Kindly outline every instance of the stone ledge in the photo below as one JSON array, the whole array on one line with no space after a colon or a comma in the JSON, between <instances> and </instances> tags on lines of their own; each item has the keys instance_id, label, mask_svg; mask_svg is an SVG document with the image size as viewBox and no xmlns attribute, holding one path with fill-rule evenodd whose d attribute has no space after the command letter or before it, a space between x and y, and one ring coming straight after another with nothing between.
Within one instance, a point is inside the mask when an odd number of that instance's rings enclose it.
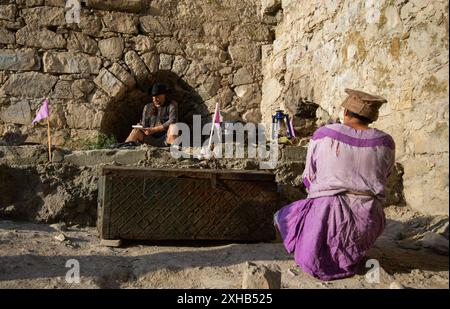
<instances>
[{"instance_id":1,"label":"stone ledge","mask_svg":"<svg viewBox=\"0 0 450 309\"><path fill-rule=\"evenodd\" d=\"M79 151L75 151L68 155L64 156L64 162L73 164L79 166L93 166L103 164L109 164L116 163L124 165L133 165L138 163L146 159L147 151L145 150L113 150L105 149L103 150Z\"/></svg>"}]
</instances>

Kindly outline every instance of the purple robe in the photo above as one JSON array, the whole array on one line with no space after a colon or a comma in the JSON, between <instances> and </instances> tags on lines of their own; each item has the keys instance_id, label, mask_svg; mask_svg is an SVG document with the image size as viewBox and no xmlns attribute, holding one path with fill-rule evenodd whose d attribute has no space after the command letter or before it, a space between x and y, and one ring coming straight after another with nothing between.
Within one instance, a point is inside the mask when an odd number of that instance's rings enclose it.
<instances>
[{"instance_id":1,"label":"purple robe","mask_svg":"<svg viewBox=\"0 0 450 309\"><path fill-rule=\"evenodd\" d=\"M315 132L309 146L303 180L308 192L308 197L286 206L275 214L275 221L282 237L286 250L294 255L296 263L306 272L322 280L332 280L351 276L355 274L359 263L367 251L384 230L385 220L383 207L385 185L395 162L395 145L391 136L377 129L357 130L343 124L331 124L320 128ZM361 192L367 195L350 194L345 191Z\"/></svg>"}]
</instances>

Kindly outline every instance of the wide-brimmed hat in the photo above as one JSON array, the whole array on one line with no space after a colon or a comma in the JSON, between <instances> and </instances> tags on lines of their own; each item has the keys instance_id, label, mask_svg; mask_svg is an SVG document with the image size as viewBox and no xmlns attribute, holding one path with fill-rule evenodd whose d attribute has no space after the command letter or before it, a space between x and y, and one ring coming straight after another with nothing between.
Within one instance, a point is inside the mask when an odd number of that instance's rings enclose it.
<instances>
[{"instance_id":1,"label":"wide-brimmed hat","mask_svg":"<svg viewBox=\"0 0 450 309\"><path fill-rule=\"evenodd\" d=\"M169 88L164 84L160 83L155 83L152 88L151 90L151 94L152 96L156 96L162 94L167 94L169 92Z\"/></svg>"},{"instance_id":2,"label":"wide-brimmed hat","mask_svg":"<svg viewBox=\"0 0 450 309\"><path fill-rule=\"evenodd\" d=\"M343 102L341 106L354 113L364 117L372 121L377 121L380 107L388 101L380 96L370 94L362 91L345 88L345 92L349 95Z\"/></svg>"}]
</instances>

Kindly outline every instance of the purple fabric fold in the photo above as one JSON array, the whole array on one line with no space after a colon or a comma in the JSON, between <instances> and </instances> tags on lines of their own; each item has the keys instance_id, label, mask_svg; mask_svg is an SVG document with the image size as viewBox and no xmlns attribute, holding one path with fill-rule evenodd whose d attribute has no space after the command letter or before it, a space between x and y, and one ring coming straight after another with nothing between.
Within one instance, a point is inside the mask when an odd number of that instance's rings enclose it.
<instances>
[{"instance_id":1,"label":"purple fabric fold","mask_svg":"<svg viewBox=\"0 0 450 309\"><path fill-rule=\"evenodd\" d=\"M367 139L352 137L345 134L324 126L318 129L314 134L312 138L314 140L318 140L323 138L328 137L349 145L359 147L372 147L383 146L391 148L391 149L395 149L395 143L392 138L392 137L386 134L379 137Z\"/></svg>"},{"instance_id":2,"label":"purple fabric fold","mask_svg":"<svg viewBox=\"0 0 450 309\"><path fill-rule=\"evenodd\" d=\"M353 197L339 195L310 199L300 200L284 207L277 214L278 227L286 250L290 253L294 253L295 261L304 271L321 280L333 280L348 277L355 274L364 255L384 229L385 221L384 213L380 204L374 200L367 201L367 198Z\"/></svg>"},{"instance_id":3,"label":"purple fabric fold","mask_svg":"<svg viewBox=\"0 0 450 309\"><path fill-rule=\"evenodd\" d=\"M303 179L303 183L305 187L305 188L309 189L311 184L310 183L307 177L304 177Z\"/></svg>"}]
</instances>

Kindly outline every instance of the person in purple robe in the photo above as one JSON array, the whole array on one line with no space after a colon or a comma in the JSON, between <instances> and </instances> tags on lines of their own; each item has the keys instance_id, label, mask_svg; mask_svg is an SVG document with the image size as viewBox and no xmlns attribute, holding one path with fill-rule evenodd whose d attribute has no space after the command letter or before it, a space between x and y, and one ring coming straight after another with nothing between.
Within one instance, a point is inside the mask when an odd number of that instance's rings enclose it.
<instances>
[{"instance_id":1,"label":"person in purple robe","mask_svg":"<svg viewBox=\"0 0 450 309\"><path fill-rule=\"evenodd\" d=\"M345 89L348 96L342 104L344 111L343 124L338 123L326 125L316 130L309 144L303 179L308 195L306 199L297 201L279 210L274 216L274 222L280 233L284 246L289 253L294 253L295 262L306 272L319 279L328 281L352 276L358 271L358 267L364 256L384 230L385 224L385 217L383 209L387 179L393 168L395 161L395 144L391 136L379 130L369 127L369 124L377 120L379 107L388 101L381 97L355 90Z\"/></svg>"}]
</instances>

